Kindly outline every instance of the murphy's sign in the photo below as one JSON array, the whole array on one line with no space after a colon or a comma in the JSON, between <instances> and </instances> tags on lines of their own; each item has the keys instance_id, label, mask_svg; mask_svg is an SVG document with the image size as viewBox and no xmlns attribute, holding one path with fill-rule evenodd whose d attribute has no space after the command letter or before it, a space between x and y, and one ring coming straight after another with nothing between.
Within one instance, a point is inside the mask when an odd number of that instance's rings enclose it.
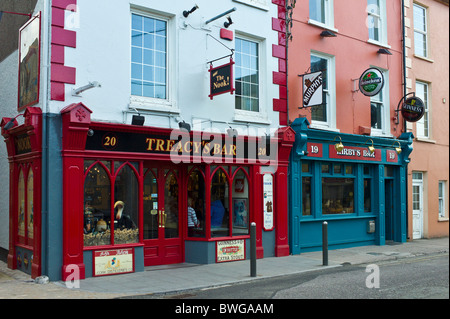
<instances>
[{"instance_id":1,"label":"murphy's sign","mask_svg":"<svg viewBox=\"0 0 450 319\"><path fill-rule=\"evenodd\" d=\"M317 72L303 75L303 107L307 107L319 105L323 104L323 76L321 71Z\"/></svg>"}]
</instances>

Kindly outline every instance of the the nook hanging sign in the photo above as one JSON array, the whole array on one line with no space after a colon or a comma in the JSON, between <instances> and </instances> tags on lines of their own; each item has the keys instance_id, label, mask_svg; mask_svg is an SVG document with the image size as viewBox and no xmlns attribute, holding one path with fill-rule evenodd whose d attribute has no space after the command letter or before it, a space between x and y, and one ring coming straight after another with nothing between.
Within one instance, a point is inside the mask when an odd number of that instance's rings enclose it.
<instances>
[{"instance_id":1,"label":"the nook hanging sign","mask_svg":"<svg viewBox=\"0 0 450 319\"><path fill-rule=\"evenodd\" d=\"M211 63L209 71L210 73L210 92L209 96L212 101L214 96L230 92L232 95L235 90L233 83L233 68L234 62L230 57L230 62L224 65L217 67L213 68L212 63Z\"/></svg>"}]
</instances>

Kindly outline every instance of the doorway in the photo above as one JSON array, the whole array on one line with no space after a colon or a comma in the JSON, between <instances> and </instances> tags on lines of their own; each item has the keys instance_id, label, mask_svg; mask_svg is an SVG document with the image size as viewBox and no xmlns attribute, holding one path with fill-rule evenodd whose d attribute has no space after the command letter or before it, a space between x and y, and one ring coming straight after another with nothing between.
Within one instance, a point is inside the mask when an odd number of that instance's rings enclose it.
<instances>
[{"instance_id":1,"label":"doorway","mask_svg":"<svg viewBox=\"0 0 450 319\"><path fill-rule=\"evenodd\" d=\"M385 240L393 240L394 238L394 218L393 213L394 209L393 207L394 203L393 198L393 180L391 179L385 179Z\"/></svg>"},{"instance_id":2,"label":"doorway","mask_svg":"<svg viewBox=\"0 0 450 319\"><path fill-rule=\"evenodd\" d=\"M413 197L412 202L413 235L413 239L418 239L423 238L423 172L413 172L412 188L412 193Z\"/></svg>"},{"instance_id":3,"label":"doorway","mask_svg":"<svg viewBox=\"0 0 450 319\"><path fill-rule=\"evenodd\" d=\"M149 266L179 263L183 262L184 258L184 253L182 235L182 228L180 215L182 204L179 185L183 185L180 180L181 176L179 168L166 166L168 167L146 167L145 170L143 194L143 212L144 266Z\"/></svg>"}]
</instances>

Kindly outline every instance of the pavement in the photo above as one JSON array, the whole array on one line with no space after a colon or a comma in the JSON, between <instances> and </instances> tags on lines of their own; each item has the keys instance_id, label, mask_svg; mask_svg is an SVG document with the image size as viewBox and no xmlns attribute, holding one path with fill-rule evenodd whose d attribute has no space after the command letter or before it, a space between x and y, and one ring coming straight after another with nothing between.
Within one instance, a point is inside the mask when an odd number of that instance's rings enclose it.
<instances>
[{"instance_id":1,"label":"pavement","mask_svg":"<svg viewBox=\"0 0 450 319\"><path fill-rule=\"evenodd\" d=\"M434 239L421 239L401 244L395 243L388 243L383 246L367 246L342 249L330 250L328 254L328 266L322 266L322 251L305 253L283 257L272 257L257 260L257 277L250 277L250 260L202 265L185 263L173 265L146 267L144 272L100 277L89 278L79 281L79 287L67 287L65 283L61 281L51 282L44 284L37 283L28 275L20 271L8 269L4 262L0 260L0 299L109 299L151 294L162 297L169 293L179 293L194 289L205 289L242 282L306 272L316 271L334 267L341 267L345 265L356 265L373 264L413 257L439 254L448 255L449 251L449 237Z\"/></svg>"}]
</instances>

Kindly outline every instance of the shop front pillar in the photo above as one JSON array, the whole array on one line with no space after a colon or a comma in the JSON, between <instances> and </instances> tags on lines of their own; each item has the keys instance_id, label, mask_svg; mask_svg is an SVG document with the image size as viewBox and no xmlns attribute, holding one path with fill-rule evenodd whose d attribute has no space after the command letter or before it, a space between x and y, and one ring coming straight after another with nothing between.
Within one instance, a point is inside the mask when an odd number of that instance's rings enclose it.
<instances>
[{"instance_id":1,"label":"shop front pillar","mask_svg":"<svg viewBox=\"0 0 450 319\"><path fill-rule=\"evenodd\" d=\"M276 216L275 221L276 227L275 256L280 257L289 255L288 219L288 168L291 149L295 141L295 131L289 127L285 127L277 130L277 136L279 140L278 145L278 162L275 174L275 183L274 188L275 198L277 199Z\"/></svg>"},{"instance_id":2,"label":"shop front pillar","mask_svg":"<svg viewBox=\"0 0 450 319\"><path fill-rule=\"evenodd\" d=\"M63 255L62 280L64 281L73 279L72 275L76 269L80 277L75 279L85 279L85 267L83 259L83 193L84 159L76 154L84 150L90 123L90 117L91 111L81 103L69 105L61 111L62 116L63 134L62 152L63 164Z\"/></svg>"}]
</instances>

